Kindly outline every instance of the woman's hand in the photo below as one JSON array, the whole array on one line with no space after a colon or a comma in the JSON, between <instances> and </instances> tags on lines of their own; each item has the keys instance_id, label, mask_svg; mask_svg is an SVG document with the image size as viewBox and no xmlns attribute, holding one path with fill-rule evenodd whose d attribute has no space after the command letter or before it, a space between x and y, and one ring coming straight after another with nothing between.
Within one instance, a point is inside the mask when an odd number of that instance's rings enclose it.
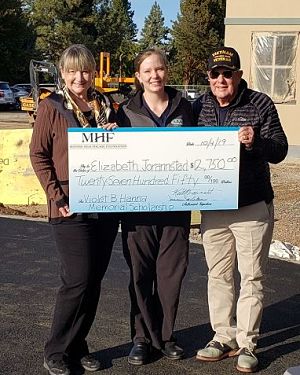
<instances>
[{"instance_id":1,"label":"woman's hand","mask_svg":"<svg viewBox=\"0 0 300 375\"><path fill-rule=\"evenodd\" d=\"M64 216L62 217L69 217L73 214L70 211L69 206L67 205L63 206L65 207L60 207L59 209L60 213Z\"/></svg>"},{"instance_id":2,"label":"woman's hand","mask_svg":"<svg viewBox=\"0 0 300 375\"><path fill-rule=\"evenodd\" d=\"M102 125L103 130L104 129L109 130L113 130L119 127L118 126L116 123L108 123L104 125Z\"/></svg>"}]
</instances>

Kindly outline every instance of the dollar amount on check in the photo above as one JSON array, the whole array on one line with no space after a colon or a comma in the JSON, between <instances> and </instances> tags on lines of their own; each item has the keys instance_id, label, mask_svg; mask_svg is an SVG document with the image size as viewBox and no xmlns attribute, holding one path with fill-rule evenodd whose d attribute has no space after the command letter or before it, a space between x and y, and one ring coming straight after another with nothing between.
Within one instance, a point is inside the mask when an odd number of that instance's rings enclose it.
<instances>
[{"instance_id":1,"label":"dollar amount on check","mask_svg":"<svg viewBox=\"0 0 300 375\"><path fill-rule=\"evenodd\" d=\"M144 212L236 209L238 204L239 154L240 147L237 134L238 128L207 128L189 127L187 128L119 128L113 131L107 131L91 128L86 129L70 128L68 132L69 154L70 208L72 212L82 213L103 212Z\"/></svg>"}]
</instances>

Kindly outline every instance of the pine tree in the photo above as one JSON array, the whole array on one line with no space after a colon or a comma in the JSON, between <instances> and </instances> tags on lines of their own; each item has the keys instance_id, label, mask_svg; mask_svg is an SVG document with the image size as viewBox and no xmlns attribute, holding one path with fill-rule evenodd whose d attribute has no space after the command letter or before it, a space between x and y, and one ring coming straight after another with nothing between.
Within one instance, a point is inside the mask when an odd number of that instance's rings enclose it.
<instances>
[{"instance_id":1,"label":"pine tree","mask_svg":"<svg viewBox=\"0 0 300 375\"><path fill-rule=\"evenodd\" d=\"M111 4L109 0L103 0L96 5L97 11L94 16L94 22L96 30L95 49L98 53L102 51L109 52L111 48L111 44L112 44L110 32L111 28L110 24L110 20Z\"/></svg>"},{"instance_id":2,"label":"pine tree","mask_svg":"<svg viewBox=\"0 0 300 375\"><path fill-rule=\"evenodd\" d=\"M174 38L174 47L176 51L175 63L173 65L173 77L185 84L199 83L203 83L206 71L206 66L207 58L211 50L222 43L224 36L224 28L225 6L226 0L181 0L180 8L181 12L173 25L172 34Z\"/></svg>"},{"instance_id":3,"label":"pine tree","mask_svg":"<svg viewBox=\"0 0 300 375\"><path fill-rule=\"evenodd\" d=\"M83 43L94 52L94 44L97 34L96 29L94 25L95 21L95 15L97 12L97 3L101 3L100 1L96 2L93 0L46 0L36 0L32 3L31 16L31 21L35 28L37 36L36 41L36 49L40 51L41 57L53 61L57 61L63 49L74 43Z\"/></svg>"},{"instance_id":4,"label":"pine tree","mask_svg":"<svg viewBox=\"0 0 300 375\"><path fill-rule=\"evenodd\" d=\"M27 81L29 78L28 66L30 57L32 51L33 37L33 31L28 27L26 18L22 11L22 5L21 0L7 0L0 2L0 49L1 53L0 66L0 74L1 80L6 80L11 83L23 81Z\"/></svg>"},{"instance_id":5,"label":"pine tree","mask_svg":"<svg viewBox=\"0 0 300 375\"><path fill-rule=\"evenodd\" d=\"M134 11L131 10L131 6L129 0L111 0L111 4L107 20L107 32L106 36L107 44L107 51L111 53L111 59L112 71L118 75L121 65L123 73L127 75L133 72L132 61L136 53L136 40L137 28L133 21L133 17Z\"/></svg>"},{"instance_id":6,"label":"pine tree","mask_svg":"<svg viewBox=\"0 0 300 375\"><path fill-rule=\"evenodd\" d=\"M106 51L111 53L111 67L117 74L119 71L119 61L122 60L126 68L123 72L132 71L132 62L136 49L134 41L136 36L136 26L133 22L132 18L134 13L130 8L130 1L124 0L23 0L26 5L27 12L30 14L30 21L34 28L36 33L36 39L35 46L40 59L46 59L53 62L57 62L63 50L70 45L74 43L81 43L86 45L93 53L97 62L100 51Z\"/></svg>"},{"instance_id":7,"label":"pine tree","mask_svg":"<svg viewBox=\"0 0 300 375\"><path fill-rule=\"evenodd\" d=\"M164 18L160 7L156 1L155 1L151 9L149 15L145 19L143 28L141 32L141 37L139 42L141 50L148 48L152 46L157 46L163 48L166 44L168 38L169 28L164 25Z\"/></svg>"}]
</instances>

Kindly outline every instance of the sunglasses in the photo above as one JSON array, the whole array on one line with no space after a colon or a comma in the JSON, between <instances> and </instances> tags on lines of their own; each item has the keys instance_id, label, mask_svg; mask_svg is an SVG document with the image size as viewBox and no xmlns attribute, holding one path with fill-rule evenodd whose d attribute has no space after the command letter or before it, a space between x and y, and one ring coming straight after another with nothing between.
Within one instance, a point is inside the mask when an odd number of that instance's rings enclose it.
<instances>
[{"instance_id":1,"label":"sunglasses","mask_svg":"<svg viewBox=\"0 0 300 375\"><path fill-rule=\"evenodd\" d=\"M228 79L231 79L233 76L234 71L230 70L226 70L222 72L216 71L218 70L214 70L210 72L209 73L209 77L212 79L217 79L221 74L224 78Z\"/></svg>"}]
</instances>

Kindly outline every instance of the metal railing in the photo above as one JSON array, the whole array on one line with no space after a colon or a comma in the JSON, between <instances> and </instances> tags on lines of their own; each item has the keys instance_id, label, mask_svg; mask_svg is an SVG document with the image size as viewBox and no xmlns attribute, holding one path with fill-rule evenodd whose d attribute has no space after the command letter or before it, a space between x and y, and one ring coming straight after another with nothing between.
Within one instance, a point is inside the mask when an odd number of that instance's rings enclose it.
<instances>
[{"instance_id":1,"label":"metal railing","mask_svg":"<svg viewBox=\"0 0 300 375\"><path fill-rule=\"evenodd\" d=\"M209 89L209 86L207 85L170 85L173 87L178 90L183 92L183 96L188 99L190 100L194 100Z\"/></svg>"},{"instance_id":2,"label":"metal railing","mask_svg":"<svg viewBox=\"0 0 300 375\"><path fill-rule=\"evenodd\" d=\"M191 90L195 90L200 93L202 93L208 90L209 89L209 85L170 85L178 90L183 91L187 90L187 91Z\"/></svg>"}]
</instances>

